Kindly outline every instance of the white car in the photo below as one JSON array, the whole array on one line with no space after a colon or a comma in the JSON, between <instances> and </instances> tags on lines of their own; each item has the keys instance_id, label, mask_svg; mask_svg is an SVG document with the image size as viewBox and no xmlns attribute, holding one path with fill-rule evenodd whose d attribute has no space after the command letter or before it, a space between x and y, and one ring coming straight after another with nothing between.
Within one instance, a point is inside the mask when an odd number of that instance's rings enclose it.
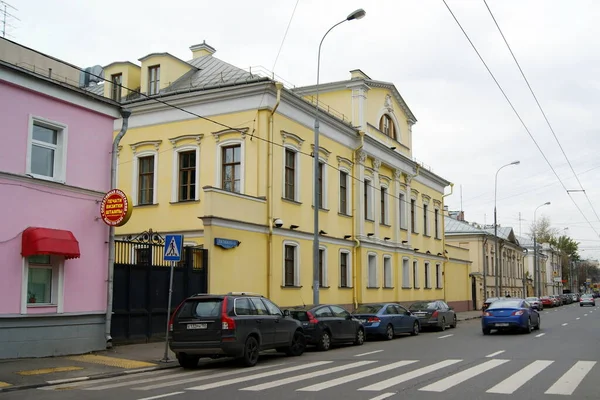
<instances>
[{"instance_id":1,"label":"white car","mask_svg":"<svg viewBox=\"0 0 600 400\"><path fill-rule=\"evenodd\" d=\"M595 299L592 294L583 294L580 299L580 307L584 307L582 306L587 305L595 306Z\"/></svg>"}]
</instances>

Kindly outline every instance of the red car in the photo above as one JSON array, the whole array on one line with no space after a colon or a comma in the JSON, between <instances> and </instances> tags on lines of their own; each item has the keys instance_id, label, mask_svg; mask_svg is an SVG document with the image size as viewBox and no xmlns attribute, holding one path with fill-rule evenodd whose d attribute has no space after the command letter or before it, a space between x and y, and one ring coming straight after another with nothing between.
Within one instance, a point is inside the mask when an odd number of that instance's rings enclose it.
<instances>
[{"instance_id":1,"label":"red car","mask_svg":"<svg viewBox=\"0 0 600 400\"><path fill-rule=\"evenodd\" d=\"M542 303L544 307L553 307L555 306L555 302L549 297L547 296L543 296L545 297L541 297L540 300Z\"/></svg>"}]
</instances>

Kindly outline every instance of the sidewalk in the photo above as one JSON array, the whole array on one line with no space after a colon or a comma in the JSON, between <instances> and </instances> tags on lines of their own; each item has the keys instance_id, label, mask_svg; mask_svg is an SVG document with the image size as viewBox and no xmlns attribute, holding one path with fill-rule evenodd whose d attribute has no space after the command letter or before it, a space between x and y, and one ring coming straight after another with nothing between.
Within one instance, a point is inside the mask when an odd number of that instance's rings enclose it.
<instances>
[{"instance_id":1,"label":"sidewalk","mask_svg":"<svg viewBox=\"0 0 600 400\"><path fill-rule=\"evenodd\" d=\"M460 323L460 321L464 321L481 318L482 312L481 310L475 310L473 311L458 312L456 313L457 317L457 319Z\"/></svg>"},{"instance_id":2,"label":"sidewalk","mask_svg":"<svg viewBox=\"0 0 600 400\"><path fill-rule=\"evenodd\" d=\"M143 372L165 368L174 368L179 366L174 354L169 351L169 362L162 362L165 347L164 342L149 343L117 346L111 349L90 354L70 356L5 360L0 360L0 392L40 387L55 384L103 378L127 374Z\"/></svg>"}]
</instances>

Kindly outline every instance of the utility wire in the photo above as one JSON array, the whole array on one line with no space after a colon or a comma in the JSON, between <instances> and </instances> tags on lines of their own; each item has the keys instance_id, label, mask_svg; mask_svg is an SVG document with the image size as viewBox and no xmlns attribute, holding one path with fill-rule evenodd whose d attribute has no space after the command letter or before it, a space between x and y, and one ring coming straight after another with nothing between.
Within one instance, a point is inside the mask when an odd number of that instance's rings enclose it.
<instances>
[{"instance_id":1,"label":"utility wire","mask_svg":"<svg viewBox=\"0 0 600 400\"><path fill-rule=\"evenodd\" d=\"M529 82L504 34L490 8L486 0L483 1L486 7L506 45L522 76L538 107L543 116L559 147L577 181L587 200L598 221L600 222L600 217L596 211L591 201L571 163L552 126L538 99Z\"/></svg>"},{"instance_id":2,"label":"utility wire","mask_svg":"<svg viewBox=\"0 0 600 400\"><path fill-rule=\"evenodd\" d=\"M506 93L492 72L483 58L470 38L445 0L442 0L444 4L461 30L475 52L481 61L503 95L505 99L521 123L535 145L546 162L575 206L597 235L600 236L600 235L578 205L570 194L565 185L540 147L522 118L508 97Z\"/></svg>"}]
</instances>

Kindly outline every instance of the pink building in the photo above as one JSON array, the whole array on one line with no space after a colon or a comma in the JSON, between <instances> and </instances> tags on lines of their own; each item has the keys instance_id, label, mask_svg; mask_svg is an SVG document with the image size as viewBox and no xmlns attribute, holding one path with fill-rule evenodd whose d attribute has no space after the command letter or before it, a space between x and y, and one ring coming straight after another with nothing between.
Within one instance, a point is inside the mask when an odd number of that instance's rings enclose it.
<instances>
[{"instance_id":1,"label":"pink building","mask_svg":"<svg viewBox=\"0 0 600 400\"><path fill-rule=\"evenodd\" d=\"M0 230L0 264L2 275L0 282L0 358L35 357L81 353L105 348L105 317L107 302L108 227L99 218L99 202L110 185L110 163L114 120L120 117L118 104L47 76L8 63L0 60L0 209L4 212Z\"/></svg>"}]
</instances>

